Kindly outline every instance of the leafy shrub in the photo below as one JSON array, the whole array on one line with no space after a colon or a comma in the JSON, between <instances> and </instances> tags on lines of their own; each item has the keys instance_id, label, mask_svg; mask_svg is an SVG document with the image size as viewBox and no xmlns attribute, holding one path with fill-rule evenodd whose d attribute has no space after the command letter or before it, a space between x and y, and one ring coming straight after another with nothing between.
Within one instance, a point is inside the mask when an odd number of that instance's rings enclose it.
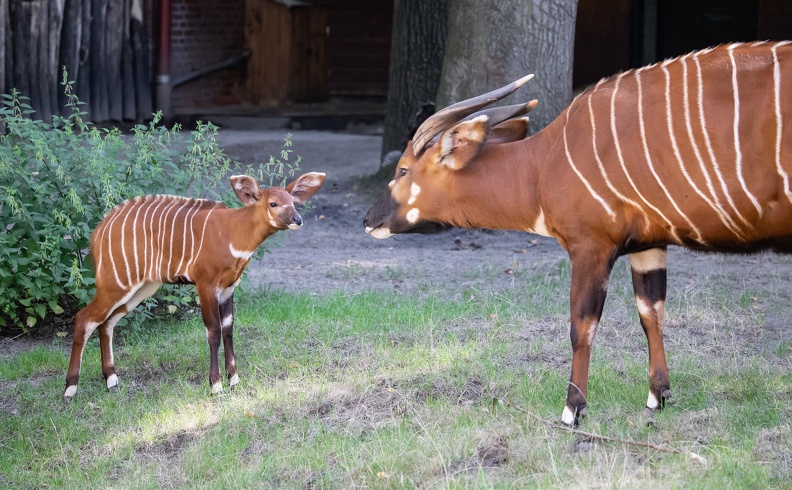
<instances>
[{"instance_id":1,"label":"leafy shrub","mask_svg":"<svg viewBox=\"0 0 792 490\"><path fill-rule=\"evenodd\" d=\"M86 259L91 232L107 212L124 199L144 194L170 194L230 201L232 196L224 179L231 169L255 173L260 182L281 183L298 165L289 163L291 141L288 134L280 160L272 157L269 162L256 168L239 169L239 164L230 160L216 144L217 126L201 123L187 136L183 136L178 125L170 129L160 125L161 114L156 114L149 125L136 125L127 136L116 128L101 129L84 120L80 102L73 93L73 84L64 73L63 84L70 112L67 117L54 116L51 124L29 118L32 110L19 93L1 94L0 119L0 154L0 331L19 328L28 333L44 319L69 318L92 298L94 291L94 271ZM190 295L183 287L165 291L165 300L177 304L190 302ZM149 314L130 316L147 317L157 303L155 299L144 308ZM225 191L225 200L216 190Z\"/></svg>"}]
</instances>

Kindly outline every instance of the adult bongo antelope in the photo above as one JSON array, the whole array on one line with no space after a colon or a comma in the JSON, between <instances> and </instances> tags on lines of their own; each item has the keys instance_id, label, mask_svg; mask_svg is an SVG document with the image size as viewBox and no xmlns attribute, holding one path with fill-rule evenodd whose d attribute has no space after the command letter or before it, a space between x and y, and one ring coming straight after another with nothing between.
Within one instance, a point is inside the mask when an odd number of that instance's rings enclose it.
<instances>
[{"instance_id":1,"label":"adult bongo antelope","mask_svg":"<svg viewBox=\"0 0 792 490\"><path fill-rule=\"evenodd\" d=\"M671 393L662 330L666 292L666 246L675 244L702 251L749 253L768 249L783 253L792 251L792 42L721 45L604 79L577 97L548 127L524 140L527 121L513 118L531 109L534 103L474 113L524 85L529 76L493 92L450 106L427 119L401 157L393 179L363 220L366 232L380 239L399 233L436 231L450 227L507 229L525 231L556 238L571 260L570 330L573 358L563 422L574 426L585 412L591 347L600 319L612 266L619 255L629 256L636 304L649 347L649 392L646 405L650 411L662 408Z\"/></svg>"},{"instance_id":2,"label":"adult bongo antelope","mask_svg":"<svg viewBox=\"0 0 792 490\"><path fill-rule=\"evenodd\" d=\"M225 367L231 389L239 382L233 348L233 294L252 255L261 243L279 230L299 228L304 221L293 205L304 202L316 193L325 181L325 174L312 172L300 176L285 188L260 189L253 177L245 175L231 177L230 182L238 198L245 204L243 208L229 209L220 202L163 195L138 197L125 201L110 211L93 232L90 242L90 250L96 269L96 293L91 302L76 314L72 349L64 397L68 401L76 394L83 350L87 340L95 329L99 329L102 370L108 390L117 391L118 381L114 366L112 335L115 324L164 283L192 283L196 286L210 351L209 381L213 394L223 390L218 364L218 353L222 335L225 358Z\"/></svg>"}]
</instances>

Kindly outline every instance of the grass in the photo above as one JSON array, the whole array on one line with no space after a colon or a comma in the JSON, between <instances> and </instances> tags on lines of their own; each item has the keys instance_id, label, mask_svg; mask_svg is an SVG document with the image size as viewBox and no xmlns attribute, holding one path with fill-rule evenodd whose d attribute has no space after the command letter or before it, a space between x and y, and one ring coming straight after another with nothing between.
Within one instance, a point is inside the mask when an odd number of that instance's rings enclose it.
<instances>
[{"instance_id":1,"label":"grass","mask_svg":"<svg viewBox=\"0 0 792 490\"><path fill-rule=\"evenodd\" d=\"M0 488L415 488L791 488L792 465L792 374L787 343L758 353L750 333L762 323L744 289L682 290L668 304L667 345L676 405L656 415L657 427L647 427L640 415L648 390L646 348L632 303L627 267L617 267L594 353L591 372L588 415L581 428L604 435L671 446L686 454L668 454L627 444L594 442L560 431L491 401L496 395L547 419L557 419L564 404L571 353L568 343L567 308L568 263L559 263L540 274L522 274L516 287L495 292L471 288L454 301L433 295L402 295L380 292L317 295L249 292L238 297L235 344L242 382L237 390L212 398L208 385L208 350L199 318L117 331L115 357L122 390L108 394L101 379L97 337L86 348L78 395L68 406L61 399L69 349L65 339L0 358ZM706 462L690 458L689 451L702 456Z\"/></svg>"}]
</instances>

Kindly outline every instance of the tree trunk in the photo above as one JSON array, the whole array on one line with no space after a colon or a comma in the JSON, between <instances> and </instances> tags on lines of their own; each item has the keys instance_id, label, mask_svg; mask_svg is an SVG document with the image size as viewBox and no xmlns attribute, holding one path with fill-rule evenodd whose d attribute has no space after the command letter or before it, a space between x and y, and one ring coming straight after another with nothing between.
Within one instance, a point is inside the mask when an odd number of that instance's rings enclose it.
<instances>
[{"instance_id":1,"label":"tree trunk","mask_svg":"<svg viewBox=\"0 0 792 490\"><path fill-rule=\"evenodd\" d=\"M79 69L78 67L79 78L73 77L72 79L76 81L76 93L82 103L81 111L86 112L89 118L93 113L92 82L92 66L90 52L91 54L91 47L93 24L93 12L92 5L96 0L78 0L82 3L81 14L81 32L79 58Z\"/></svg>"},{"instance_id":2,"label":"tree trunk","mask_svg":"<svg viewBox=\"0 0 792 490\"><path fill-rule=\"evenodd\" d=\"M109 119L119 121L123 119L123 99L122 64L122 55L125 29L123 24L128 4L127 0L112 0L107 5L106 15L104 27L105 49L104 55L105 59L106 89Z\"/></svg>"},{"instance_id":3,"label":"tree trunk","mask_svg":"<svg viewBox=\"0 0 792 490\"><path fill-rule=\"evenodd\" d=\"M577 0L453 0L450 13L445 57L437 101L438 109L507 84L529 73L537 75L517 94L495 105L506 105L537 98L540 103L531 114L531 131L535 132L550 123L570 102L572 94L573 47Z\"/></svg>"},{"instance_id":4,"label":"tree trunk","mask_svg":"<svg viewBox=\"0 0 792 490\"><path fill-rule=\"evenodd\" d=\"M402 151L422 119L433 112L433 104L440 80L447 28L447 21L451 0L394 0L393 28L389 74L389 87L382 148L382 155L394 150Z\"/></svg>"},{"instance_id":5,"label":"tree trunk","mask_svg":"<svg viewBox=\"0 0 792 490\"><path fill-rule=\"evenodd\" d=\"M49 99L48 104L52 115L58 115L62 113L62 108L59 104L58 94L60 87L59 83L60 79L60 67L59 60L60 42L63 20L65 4L65 0L48 0L48 14L46 20L46 24L47 49L43 57L46 61L46 69L44 82L47 86ZM50 122L50 118L44 120Z\"/></svg>"},{"instance_id":6,"label":"tree trunk","mask_svg":"<svg viewBox=\"0 0 792 490\"><path fill-rule=\"evenodd\" d=\"M108 88L107 77L107 60L105 44L106 36L106 23L109 0L92 0L92 19L90 52L91 74L91 100L92 104L90 118L94 121L107 121L109 114Z\"/></svg>"}]
</instances>

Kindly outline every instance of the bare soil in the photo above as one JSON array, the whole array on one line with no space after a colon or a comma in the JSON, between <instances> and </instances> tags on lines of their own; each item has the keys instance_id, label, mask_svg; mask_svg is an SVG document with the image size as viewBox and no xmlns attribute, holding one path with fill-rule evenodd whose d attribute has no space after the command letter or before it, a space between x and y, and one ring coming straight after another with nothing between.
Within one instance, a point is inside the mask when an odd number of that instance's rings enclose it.
<instances>
[{"instance_id":1,"label":"bare soil","mask_svg":"<svg viewBox=\"0 0 792 490\"><path fill-rule=\"evenodd\" d=\"M368 208L380 192L364 179L380 170L380 138L376 127L364 127L362 132L293 131L293 151L302 157L300 171L321 171L327 174L326 184L312 200L313 208L307 212L305 226L297 231L286 231L264 259L251 264L247 275L255 286L267 289L321 293L339 290L350 293L372 289L398 291L407 294L436 294L455 299L472 287L490 291L513 286L515 278L512 272L516 267L551 265L568 258L565 251L552 239L521 232L459 229L436 235L404 235L381 241L364 234L362 221ZM696 253L672 246L669 255L669 296L680 295L699 288L727 289L717 294L731 294L742 307L749 306L757 314L760 331L754 334L757 350L781 348L792 341L792 257L769 254L742 256ZM232 158L247 163L261 162L281 151L284 130L249 131L222 129L218 142ZM702 332L701 341L706 343L707 332Z\"/></svg>"}]
</instances>

